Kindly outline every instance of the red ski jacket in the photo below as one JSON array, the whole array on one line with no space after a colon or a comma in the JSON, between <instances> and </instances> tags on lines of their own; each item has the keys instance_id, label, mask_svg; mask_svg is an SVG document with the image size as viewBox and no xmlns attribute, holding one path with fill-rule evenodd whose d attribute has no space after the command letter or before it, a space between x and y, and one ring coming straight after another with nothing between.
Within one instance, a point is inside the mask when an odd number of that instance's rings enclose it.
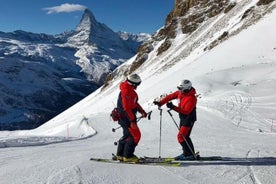
<instances>
[{"instance_id":1,"label":"red ski jacket","mask_svg":"<svg viewBox=\"0 0 276 184\"><path fill-rule=\"evenodd\" d=\"M138 96L135 90L135 87L131 85L126 81L122 82L120 85L121 94L120 92L121 102L122 104L120 105L127 114L128 117L130 121L136 121L136 114L135 114L137 111L137 109L140 113L145 112L141 106L138 102Z\"/></svg>"},{"instance_id":2,"label":"red ski jacket","mask_svg":"<svg viewBox=\"0 0 276 184\"><path fill-rule=\"evenodd\" d=\"M172 93L163 98L160 102L160 105L163 105L169 101L173 100L174 99L178 99L178 106L174 107L173 110L174 110L179 113L179 114L181 121L181 125L188 125L192 122L196 121L196 107L197 99L195 95L196 94L196 90L193 88L187 93L183 93L180 91L179 90Z\"/></svg>"}]
</instances>

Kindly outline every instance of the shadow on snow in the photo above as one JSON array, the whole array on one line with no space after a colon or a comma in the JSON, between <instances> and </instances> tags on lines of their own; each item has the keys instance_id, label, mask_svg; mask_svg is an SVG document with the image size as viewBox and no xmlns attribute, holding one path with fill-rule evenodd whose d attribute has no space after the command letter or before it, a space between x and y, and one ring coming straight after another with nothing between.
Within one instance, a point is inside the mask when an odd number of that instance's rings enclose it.
<instances>
[{"instance_id":1,"label":"shadow on snow","mask_svg":"<svg viewBox=\"0 0 276 184\"><path fill-rule=\"evenodd\" d=\"M181 162L181 166L193 166L212 165L227 165L246 166L276 166L276 157L267 157L249 158L238 158L226 157L222 157L222 160L212 161L186 161L182 163Z\"/></svg>"}]
</instances>

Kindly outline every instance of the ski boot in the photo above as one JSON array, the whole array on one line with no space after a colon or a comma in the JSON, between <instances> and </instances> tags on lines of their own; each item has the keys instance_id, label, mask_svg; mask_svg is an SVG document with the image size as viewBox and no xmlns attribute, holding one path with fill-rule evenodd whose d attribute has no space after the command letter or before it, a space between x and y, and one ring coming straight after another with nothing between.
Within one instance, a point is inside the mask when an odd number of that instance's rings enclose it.
<instances>
[{"instance_id":1,"label":"ski boot","mask_svg":"<svg viewBox=\"0 0 276 184\"><path fill-rule=\"evenodd\" d=\"M123 156L113 154L112 159L112 160L117 161L123 161Z\"/></svg>"},{"instance_id":2,"label":"ski boot","mask_svg":"<svg viewBox=\"0 0 276 184\"><path fill-rule=\"evenodd\" d=\"M123 157L123 162L127 162L136 163L139 161L139 158L135 155L132 156L128 158L127 157Z\"/></svg>"},{"instance_id":3,"label":"ski boot","mask_svg":"<svg viewBox=\"0 0 276 184\"><path fill-rule=\"evenodd\" d=\"M174 159L177 160L181 161L184 160L195 160L194 156L193 155L185 156L184 154L180 154L180 155L175 157Z\"/></svg>"}]
</instances>

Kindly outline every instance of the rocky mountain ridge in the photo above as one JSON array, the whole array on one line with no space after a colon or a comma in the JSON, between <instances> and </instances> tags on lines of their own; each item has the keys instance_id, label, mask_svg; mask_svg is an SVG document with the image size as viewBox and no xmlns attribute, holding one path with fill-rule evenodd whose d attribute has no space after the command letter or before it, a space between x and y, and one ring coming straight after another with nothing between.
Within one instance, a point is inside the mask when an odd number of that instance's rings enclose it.
<instances>
[{"instance_id":1,"label":"rocky mountain ridge","mask_svg":"<svg viewBox=\"0 0 276 184\"><path fill-rule=\"evenodd\" d=\"M158 72L158 70L165 70L181 60L189 56L192 52L196 52L197 49L201 49L207 51L211 49L225 40L235 35L261 19L261 17L270 12L275 6L275 0L215 0L211 1L205 0L175 0L174 8L167 16L164 26L155 33L149 41L143 43L138 49L137 54L132 62L124 64L110 74L105 82L104 87L108 86L117 76L124 75L142 70L153 62L156 66L157 70L153 72ZM170 58L172 54L170 48L174 44L179 45L179 58ZM232 22L233 19L238 16L239 18L239 22ZM176 39L176 37L181 37L181 39Z\"/></svg>"}]
</instances>

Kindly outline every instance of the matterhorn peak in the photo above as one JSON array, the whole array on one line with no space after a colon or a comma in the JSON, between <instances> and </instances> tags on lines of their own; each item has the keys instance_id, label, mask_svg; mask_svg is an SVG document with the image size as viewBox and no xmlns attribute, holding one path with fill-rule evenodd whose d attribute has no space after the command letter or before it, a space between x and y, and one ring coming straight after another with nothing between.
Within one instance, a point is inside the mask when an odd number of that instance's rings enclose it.
<instances>
[{"instance_id":1,"label":"matterhorn peak","mask_svg":"<svg viewBox=\"0 0 276 184\"><path fill-rule=\"evenodd\" d=\"M92 31L90 30L96 27L97 27L98 23L93 14L89 9L85 9L84 14L83 13L82 18L79 24L76 29L77 32L86 30L87 31Z\"/></svg>"},{"instance_id":2,"label":"matterhorn peak","mask_svg":"<svg viewBox=\"0 0 276 184\"><path fill-rule=\"evenodd\" d=\"M114 46L115 44L118 52L118 48L120 48L124 50L126 49L126 45L123 40L119 37L120 36L104 24L97 21L93 14L89 9L85 9L81 20L75 31L75 34L68 38L67 43L76 47L81 47L84 45L96 45L106 49L107 47L109 51L110 52L114 52Z\"/></svg>"},{"instance_id":3,"label":"matterhorn peak","mask_svg":"<svg viewBox=\"0 0 276 184\"><path fill-rule=\"evenodd\" d=\"M96 33L99 28L100 30L101 25L102 24L98 23L92 12L88 9L85 9L80 22L76 28L75 33L73 36L68 38L68 43L77 46L81 46L81 45L89 43L91 40L92 35L95 35L95 31Z\"/></svg>"},{"instance_id":4,"label":"matterhorn peak","mask_svg":"<svg viewBox=\"0 0 276 184\"><path fill-rule=\"evenodd\" d=\"M102 38L105 38L105 42L107 42L106 39L109 39L109 37L120 37L104 24L97 21L93 14L89 9L85 9L82 18L75 31L75 33L72 37L68 39L68 43L75 45L80 46L86 43L100 44ZM114 41L113 39L110 43Z\"/></svg>"}]
</instances>

